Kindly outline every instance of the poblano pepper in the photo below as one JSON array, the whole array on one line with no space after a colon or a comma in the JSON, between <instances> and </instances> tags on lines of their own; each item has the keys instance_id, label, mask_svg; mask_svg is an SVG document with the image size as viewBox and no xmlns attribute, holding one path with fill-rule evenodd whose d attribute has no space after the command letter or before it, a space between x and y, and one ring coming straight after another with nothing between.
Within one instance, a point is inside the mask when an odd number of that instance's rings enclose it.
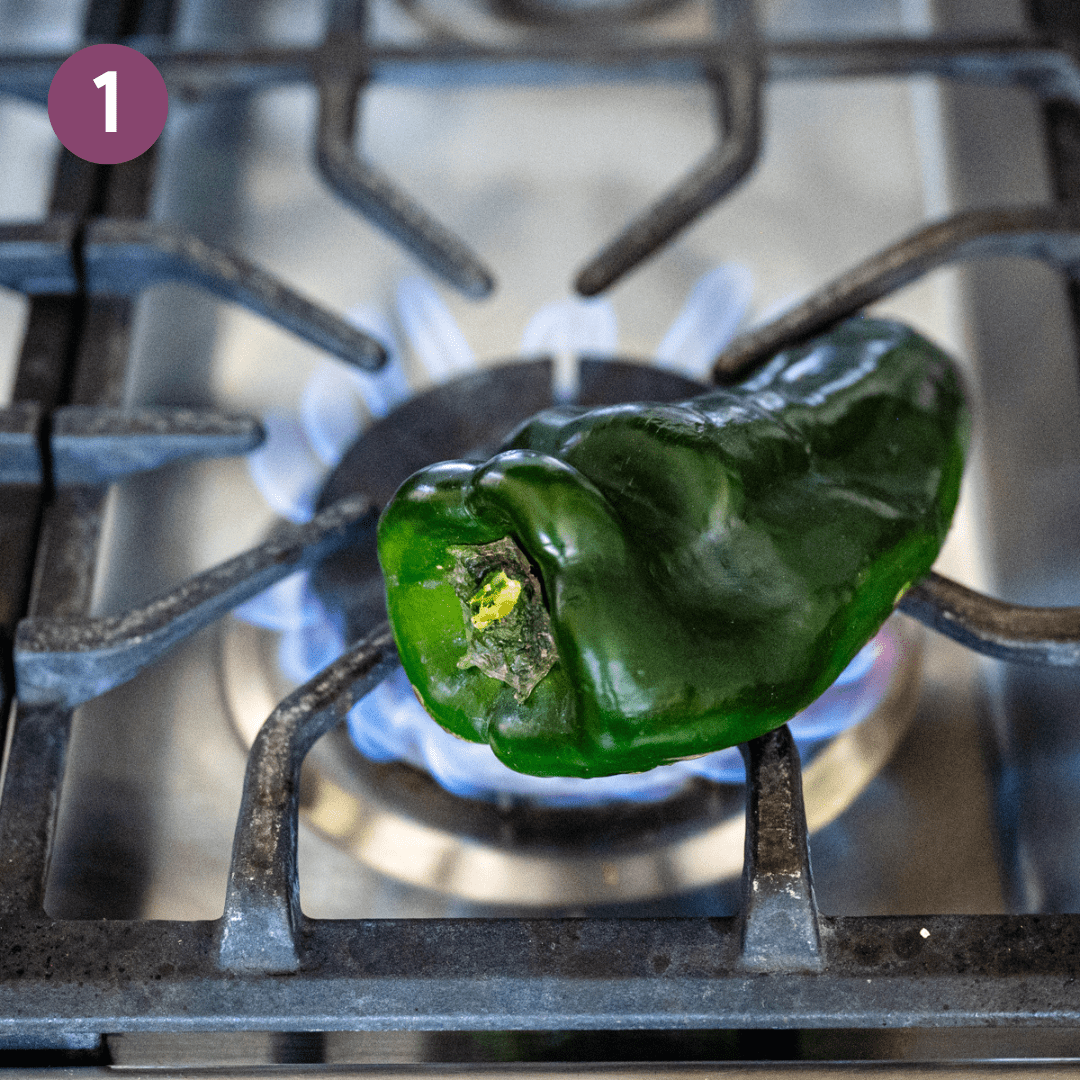
<instances>
[{"instance_id":1,"label":"poblano pepper","mask_svg":"<svg viewBox=\"0 0 1080 1080\"><path fill-rule=\"evenodd\" d=\"M783 724L827 688L880 626L905 590L928 572L944 539L958 497L968 426L961 386L946 355L910 329L891 322L857 318L809 344L783 352L740 387L710 390L684 404L634 404L587 410L566 406L545 411L518 429L501 452L483 464L448 461L417 472L401 487L380 518L378 540L391 622L404 668L424 707L446 729L468 740L487 743L510 768L535 775L595 776L637 771L741 743Z\"/></svg>"}]
</instances>

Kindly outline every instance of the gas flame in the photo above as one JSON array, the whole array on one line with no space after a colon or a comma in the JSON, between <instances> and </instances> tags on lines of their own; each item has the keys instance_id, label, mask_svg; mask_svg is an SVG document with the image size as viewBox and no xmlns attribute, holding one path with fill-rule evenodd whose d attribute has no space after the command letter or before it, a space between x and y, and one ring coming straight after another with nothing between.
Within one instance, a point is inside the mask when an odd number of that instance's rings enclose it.
<instances>
[{"instance_id":1,"label":"gas flame","mask_svg":"<svg viewBox=\"0 0 1080 1080\"><path fill-rule=\"evenodd\" d=\"M514 772L500 762L488 746L460 740L437 725L421 707L401 668L350 710L347 727L359 752L376 761L402 760L427 771L447 790L462 796L492 800L521 797L545 806L579 806L620 800L653 801L668 798L696 775L725 783L743 782L743 763L736 747L640 773L592 779L532 777ZM381 418L411 395L397 336L387 318L370 309L353 309L349 319L385 344L391 359L382 371L371 375L326 358L305 387L298 416L273 412L264 418L267 441L248 458L253 481L275 513L296 522L309 520L326 477L371 418ZM343 653L346 644L341 615L329 610L311 588L308 571L292 575L235 610L239 619L280 632L278 662L284 674L299 683L307 680ZM705 379L714 358L733 336L748 311L753 284L747 269L729 263L702 277L656 351L657 365L692 378ZM554 356L556 398L572 400L576 386L576 356L616 354L616 316L608 300L569 298L542 307L526 327L519 350L523 357ZM886 626L857 656L829 689L789 724L802 753L870 715L885 697L900 646ZM406 342L433 382L443 382L477 368L473 353L453 317L433 287L421 279L407 279L397 288L396 316Z\"/></svg>"}]
</instances>

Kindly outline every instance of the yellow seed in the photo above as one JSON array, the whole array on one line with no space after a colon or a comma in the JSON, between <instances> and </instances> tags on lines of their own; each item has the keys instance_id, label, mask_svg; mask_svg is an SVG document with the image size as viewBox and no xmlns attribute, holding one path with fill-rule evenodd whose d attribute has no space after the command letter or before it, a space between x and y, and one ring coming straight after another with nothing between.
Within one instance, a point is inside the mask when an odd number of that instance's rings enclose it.
<instances>
[{"instance_id":1,"label":"yellow seed","mask_svg":"<svg viewBox=\"0 0 1080 1080\"><path fill-rule=\"evenodd\" d=\"M518 581L507 577L506 571L501 571L487 583L469 600L469 606L472 610L471 622L476 629L483 630L492 623L509 615L516 603L521 592L522 584Z\"/></svg>"}]
</instances>

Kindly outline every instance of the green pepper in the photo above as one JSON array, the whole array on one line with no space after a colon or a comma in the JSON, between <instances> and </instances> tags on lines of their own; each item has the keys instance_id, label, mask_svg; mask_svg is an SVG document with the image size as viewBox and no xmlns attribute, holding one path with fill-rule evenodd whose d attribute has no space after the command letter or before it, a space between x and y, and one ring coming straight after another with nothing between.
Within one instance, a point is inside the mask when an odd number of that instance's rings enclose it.
<instances>
[{"instance_id":1,"label":"green pepper","mask_svg":"<svg viewBox=\"0 0 1080 1080\"><path fill-rule=\"evenodd\" d=\"M896 323L859 318L806 345L783 352L740 387L710 390L684 404L633 404L594 409L559 407L543 412L517 430L500 453L482 464L452 460L423 469L403 484L380 518L378 542L390 617L402 663L423 706L446 729L467 740L490 744L499 759L522 773L586 777L634 772L741 743L781 725L825 691L880 626L905 590L929 570L943 542L958 498L969 422L958 377L946 355L915 332Z\"/></svg>"}]
</instances>

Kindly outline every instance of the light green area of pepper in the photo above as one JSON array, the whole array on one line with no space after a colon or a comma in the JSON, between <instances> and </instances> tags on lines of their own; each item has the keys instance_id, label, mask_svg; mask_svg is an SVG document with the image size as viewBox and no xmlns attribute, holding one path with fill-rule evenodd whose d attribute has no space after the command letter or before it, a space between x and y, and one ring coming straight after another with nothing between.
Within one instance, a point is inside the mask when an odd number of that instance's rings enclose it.
<instances>
[{"instance_id":1,"label":"light green area of pepper","mask_svg":"<svg viewBox=\"0 0 1080 1080\"><path fill-rule=\"evenodd\" d=\"M420 471L403 484L380 519L378 541L391 622L404 668L427 711L444 727L467 740L487 743L510 768L535 775L594 776L637 771L744 742L784 723L827 688L888 616L900 594L929 571L945 537L957 501L968 434L968 417L957 374L943 352L908 328L891 322L857 318L807 345L781 353L746 383L675 405L642 403L598 409L556 408L538 415L513 434L504 451L485 463L445 462Z\"/></svg>"}]
</instances>

